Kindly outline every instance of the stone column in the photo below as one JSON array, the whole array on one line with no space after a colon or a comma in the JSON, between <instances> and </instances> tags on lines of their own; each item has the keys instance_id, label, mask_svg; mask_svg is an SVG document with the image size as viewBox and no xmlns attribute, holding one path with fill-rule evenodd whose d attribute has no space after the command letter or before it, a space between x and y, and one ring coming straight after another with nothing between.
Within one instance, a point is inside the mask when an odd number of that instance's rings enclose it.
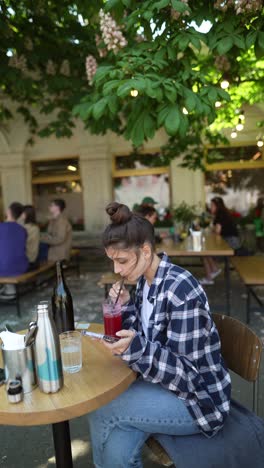
<instances>
[{"instance_id":1,"label":"stone column","mask_svg":"<svg viewBox=\"0 0 264 468\"><path fill-rule=\"evenodd\" d=\"M171 162L171 198L172 206L177 205L183 201L184 201L188 204L204 204L205 200L204 179L204 174L199 170L193 171L186 168L182 168L178 166L180 160L176 159Z\"/></svg>"},{"instance_id":2,"label":"stone column","mask_svg":"<svg viewBox=\"0 0 264 468\"><path fill-rule=\"evenodd\" d=\"M22 203L22 204L27 202L27 194L25 176L24 155L22 152L16 153L11 153L1 154L0 159L1 181L4 210L8 207L11 202L18 201Z\"/></svg>"},{"instance_id":3,"label":"stone column","mask_svg":"<svg viewBox=\"0 0 264 468\"><path fill-rule=\"evenodd\" d=\"M88 148L83 146L80 150L80 167L83 193L84 209L84 216L85 230L89 233L93 235L102 231L107 221L105 211L105 207L112 199L112 186L111 163L111 156L107 144L102 144Z\"/></svg>"}]
</instances>

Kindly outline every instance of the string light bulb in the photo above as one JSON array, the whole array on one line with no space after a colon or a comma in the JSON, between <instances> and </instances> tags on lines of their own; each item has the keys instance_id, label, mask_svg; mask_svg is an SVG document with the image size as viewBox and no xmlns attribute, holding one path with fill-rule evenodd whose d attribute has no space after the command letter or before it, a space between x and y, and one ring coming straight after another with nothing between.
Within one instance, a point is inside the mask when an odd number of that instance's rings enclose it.
<instances>
[{"instance_id":1,"label":"string light bulb","mask_svg":"<svg viewBox=\"0 0 264 468\"><path fill-rule=\"evenodd\" d=\"M244 129L244 125L239 117L238 124L236 126L236 130L238 131L242 131Z\"/></svg>"},{"instance_id":2,"label":"string light bulb","mask_svg":"<svg viewBox=\"0 0 264 468\"><path fill-rule=\"evenodd\" d=\"M234 139L238 136L237 135L236 129L233 129L230 136L231 136L232 139Z\"/></svg>"},{"instance_id":3,"label":"string light bulb","mask_svg":"<svg viewBox=\"0 0 264 468\"><path fill-rule=\"evenodd\" d=\"M262 138L258 138L257 145L259 148L263 147L264 143Z\"/></svg>"},{"instance_id":4,"label":"string light bulb","mask_svg":"<svg viewBox=\"0 0 264 468\"><path fill-rule=\"evenodd\" d=\"M77 171L77 168L76 167L72 165L68 165L67 168L69 171L73 171L73 172Z\"/></svg>"},{"instance_id":5,"label":"string light bulb","mask_svg":"<svg viewBox=\"0 0 264 468\"><path fill-rule=\"evenodd\" d=\"M244 121L245 119L244 111L240 111L239 113L239 117L241 121Z\"/></svg>"},{"instance_id":6,"label":"string light bulb","mask_svg":"<svg viewBox=\"0 0 264 468\"><path fill-rule=\"evenodd\" d=\"M226 88L227 90L230 84L228 80L227 79L223 79L223 80L220 84L221 88L225 90Z\"/></svg>"},{"instance_id":7,"label":"string light bulb","mask_svg":"<svg viewBox=\"0 0 264 468\"><path fill-rule=\"evenodd\" d=\"M133 97L137 97L138 95L138 90L134 89L133 89L130 91L130 95Z\"/></svg>"},{"instance_id":8,"label":"string light bulb","mask_svg":"<svg viewBox=\"0 0 264 468\"><path fill-rule=\"evenodd\" d=\"M182 110L183 112L183 114L188 115L188 111L184 106Z\"/></svg>"},{"instance_id":9,"label":"string light bulb","mask_svg":"<svg viewBox=\"0 0 264 468\"><path fill-rule=\"evenodd\" d=\"M221 103L220 101L216 101L215 103L215 107L218 108L220 108L222 104Z\"/></svg>"}]
</instances>

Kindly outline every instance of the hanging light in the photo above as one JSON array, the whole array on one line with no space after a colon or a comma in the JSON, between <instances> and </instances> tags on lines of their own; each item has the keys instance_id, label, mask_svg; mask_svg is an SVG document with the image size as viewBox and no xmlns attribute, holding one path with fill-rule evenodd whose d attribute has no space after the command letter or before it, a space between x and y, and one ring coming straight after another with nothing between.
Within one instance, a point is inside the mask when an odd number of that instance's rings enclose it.
<instances>
[{"instance_id":1,"label":"hanging light","mask_svg":"<svg viewBox=\"0 0 264 468\"><path fill-rule=\"evenodd\" d=\"M183 114L188 115L188 111L184 106L182 110L183 112Z\"/></svg>"},{"instance_id":2,"label":"hanging light","mask_svg":"<svg viewBox=\"0 0 264 468\"><path fill-rule=\"evenodd\" d=\"M242 110L240 110L239 113L239 119L242 121L246 120L245 119L244 111Z\"/></svg>"},{"instance_id":3,"label":"hanging light","mask_svg":"<svg viewBox=\"0 0 264 468\"><path fill-rule=\"evenodd\" d=\"M69 171L73 171L73 172L77 171L77 168L76 167L72 165L68 165L67 168Z\"/></svg>"},{"instance_id":4,"label":"hanging light","mask_svg":"<svg viewBox=\"0 0 264 468\"><path fill-rule=\"evenodd\" d=\"M242 131L244 129L244 125L239 117L238 124L236 126L236 130L238 131Z\"/></svg>"},{"instance_id":5,"label":"hanging light","mask_svg":"<svg viewBox=\"0 0 264 468\"><path fill-rule=\"evenodd\" d=\"M228 80L227 79L223 79L220 84L221 88L225 90L226 89L228 88L230 84Z\"/></svg>"},{"instance_id":6,"label":"hanging light","mask_svg":"<svg viewBox=\"0 0 264 468\"><path fill-rule=\"evenodd\" d=\"M259 148L263 147L264 143L262 138L260 138L262 137L258 138L257 145Z\"/></svg>"},{"instance_id":7,"label":"hanging light","mask_svg":"<svg viewBox=\"0 0 264 468\"><path fill-rule=\"evenodd\" d=\"M231 133L231 135L230 135L232 139L235 139L237 136L237 132L235 128L234 128Z\"/></svg>"},{"instance_id":8,"label":"hanging light","mask_svg":"<svg viewBox=\"0 0 264 468\"><path fill-rule=\"evenodd\" d=\"M133 89L130 91L130 95L133 97L137 97L138 95L138 90L134 89Z\"/></svg>"},{"instance_id":9,"label":"hanging light","mask_svg":"<svg viewBox=\"0 0 264 468\"><path fill-rule=\"evenodd\" d=\"M221 103L220 101L216 101L215 103L215 107L218 108L220 108L222 104Z\"/></svg>"}]
</instances>

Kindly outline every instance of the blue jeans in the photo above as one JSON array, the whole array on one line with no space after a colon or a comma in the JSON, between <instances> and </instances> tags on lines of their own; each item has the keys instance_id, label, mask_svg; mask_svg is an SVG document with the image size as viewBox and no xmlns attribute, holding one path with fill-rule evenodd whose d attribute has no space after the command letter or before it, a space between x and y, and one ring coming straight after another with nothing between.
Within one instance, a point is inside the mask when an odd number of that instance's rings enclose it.
<instances>
[{"instance_id":1,"label":"blue jeans","mask_svg":"<svg viewBox=\"0 0 264 468\"><path fill-rule=\"evenodd\" d=\"M130 386L124 393L108 404L88 415L93 452L93 457L96 468L142 468L141 449L145 442L151 434L159 433L173 435L185 436L198 433L199 429L186 407L185 403L174 394L157 384L153 384L139 379Z\"/></svg>"}]
</instances>

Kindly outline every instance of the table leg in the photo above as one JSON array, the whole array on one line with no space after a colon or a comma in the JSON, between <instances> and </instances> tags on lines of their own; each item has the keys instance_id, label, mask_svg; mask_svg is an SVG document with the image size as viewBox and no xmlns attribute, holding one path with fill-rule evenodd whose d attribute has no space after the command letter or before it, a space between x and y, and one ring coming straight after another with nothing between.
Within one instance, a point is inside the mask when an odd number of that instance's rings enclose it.
<instances>
[{"instance_id":1,"label":"table leg","mask_svg":"<svg viewBox=\"0 0 264 468\"><path fill-rule=\"evenodd\" d=\"M54 446L55 450L56 466L58 468L73 468L72 456L71 447L71 441L70 436L69 421L65 421L61 422L52 424L53 434Z\"/></svg>"},{"instance_id":2,"label":"table leg","mask_svg":"<svg viewBox=\"0 0 264 468\"><path fill-rule=\"evenodd\" d=\"M250 318L250 296L251 292L250 287L247 287L247 293L246 310L246 323L249 324Z\"/></svg>"},{"instance_id":3,"label":"table leg","mask_svg":"<svg viewBox=\"0 0 264 468\"><path fill-rule=\"evenodd\" d=\"M226 295L226 299L227 315L230 316L230 271L229 258L227 257L225 257L225 283Z\"/></svg>"}]
</instances>

